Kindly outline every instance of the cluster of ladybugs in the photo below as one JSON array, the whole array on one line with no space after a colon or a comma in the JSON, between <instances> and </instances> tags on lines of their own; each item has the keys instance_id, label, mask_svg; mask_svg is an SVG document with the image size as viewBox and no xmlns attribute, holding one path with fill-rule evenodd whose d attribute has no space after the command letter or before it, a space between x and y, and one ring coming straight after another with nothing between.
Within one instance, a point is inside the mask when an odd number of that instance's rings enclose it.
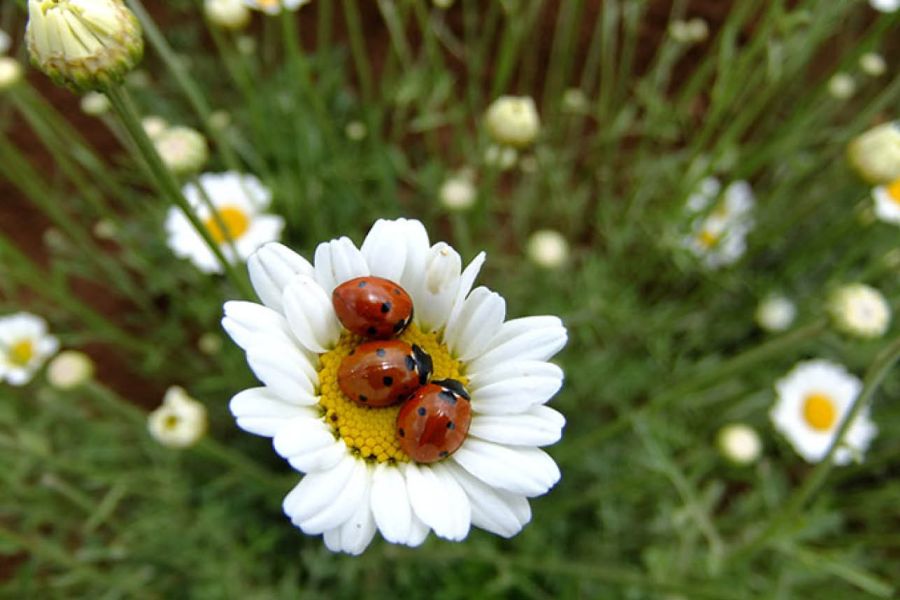
<instances>
[{"instance_id":1,"label":"cluster of ladybugs","mask_svg":"<svg viewBox=\"0 0 900 600\"><path fill-rule=\"evenodd\" d=\"M412 321L414 308L411 297L401 286L387 279L369 276L348 280L333 291L332 302L338 319L347 330L370 340L360 344L343 359L338 371L338 385L344 394L359 405L374 409L403 404L396 418L396 432L400 447L410 458L421 463L432 463L447 457L461 446L467 434L471 420L471 408L468 395L461 382L451 379L429 382L433 370L432 359L421 347L393 338L402 333Z\"/></svg>"}]
</instances>

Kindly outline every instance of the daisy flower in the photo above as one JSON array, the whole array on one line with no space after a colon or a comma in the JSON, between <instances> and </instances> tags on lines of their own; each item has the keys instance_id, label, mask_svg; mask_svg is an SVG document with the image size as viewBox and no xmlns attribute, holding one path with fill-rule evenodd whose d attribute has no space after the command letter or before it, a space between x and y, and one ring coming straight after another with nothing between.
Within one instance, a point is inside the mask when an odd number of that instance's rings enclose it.
<instances>
[{"instance_id":1,"label":"daisy flower","mask_svg":"<svg viewBox=\"0 0 900 600\"><path fill-rule=\"evenodd\" d=\"M891 311L886 299L880 291L870 286L858 283L841 286L831 294L827 307L836 328L850 335L862 338L874 338L881 337L888 329L891 317Z\"/></svg>"},{"instance_id":2,"label":"daisy flower","mask_svg":"<svg viewBox=\"0 0 900 600\"><path fill-rule=\"evenodd\" d=\"M4 380L12 385L19 386L27 384L48 358L57 352L59 345L58 340L48 333L47 323L41 317L25 312L22 312L0 318L0 381Z\"/></svg>"},{"instance_id":3,"label":"daisy flower","mask_svg":"<svg viewBox=\"0 0 900 600\"><path fill-rule=\"evenodd\" d=\"M311 0L243 0L245 5L252 9L264 12L270 15L279 14L282 10L295 11L299 9L302 5L308 4Z\"/></svg>"},{"instance_id":4,"label":"daisy flower","mask_svg":"<svg viewBox=\"0 0 900 600\"><path fill-rule=\"evenodd\" d=\"M264 385L238 393L229 404L239 426L250 433L273 438L274 450L305 476L283 501L283 509L294 525L309 535L323 534L328 549L355 554L363 552L378 530L388 542L418 547L431 531L446 540L463 540L473 525L506 538L517 534L532 518L528 499L548 492L561 476L555 461L540 448L559 441L565 418L545 404L562 386L563 372L548 360L565 346L568 334L559 319L548 315L507 320L504 298L484 287L471 289L486 256L482 252L463 270L459 254L445 242L431 244L423 224L414 220L377 220L359 249L346 236L317 246L313 264L280 244L267 244L249 259L249 274L262 303L230 302L225 305L224 329L246 352L249 365ZM467 436L453 454L431 463L414 462L402 449L396 422L402 406L370 408L349 400L340 390L337 371L344 358L354 352L361 339L342 329L332 304L332 292L340 284L365 275L384 278L406 289L413 302L414 318L398 339L418 346L431 356L434 381L452 378L463 384L470 396L471 420Z\"/></svg>"},{"instance_id":5,"label":"daisy flower","mask_svg":"<svg viewBox=\"0 0 900 600\"><path fill-rule=\"evenodd\" d=\"M205 226L213 239L220 247L227 260L234 262L246 260L254 251L265 243L279 240L285 221L279 216L264 213L271 203L271 193L256 177L232 172L218 174L206 173L198 178L200 186L189 182L182 191L198 218ZM174 207L169 210L165 225L168 236L168 245L177 256L188 258L203 272L221 273L221 266L212 252L182 212ZM216 219L202 196L203 192L216 210L220 218Z\"/></svg>"},{"instance_id":6,"label":"daisy flower","mask_svg":"<svg viewBox=\"0 0 900 600\"><path fill-rule=\"evenodd\" d=\"M776 382L777 399L769 414L773 424L807 462L819 462L825 457L836 435L862 388L862 382L836 363L821 359L801 362L788 374ZM834 456L835 463L841 465L849 463L853 458L860 459L877 433L877 428L870 420L867 407L852 423Z\"/></svg>"},{"instance_id":7,"label":"daisy flower","mask_svg":"<svg viewBox=\"0 0 900 600\"><path fill-rule=\"evenodd\" d=\"M752 190L747 182L739 181L732 183L720 194L724 197L717 201L721 190L721 184L716 178L707 178L702 181L697 191L689 197L687 204L688 212L695 216L691 226L692 232L682 240L682 245L698 257L707 268L715 269L735 263L746 251L746 237L753 225L751 213L755 202Z\"/></svg>"},{"instance_id":8,"label":"daisy flower","mask_svg":"<svg viewBox=\"0 0 900 600\"><path fill-rule=\"evenodd\" d=\"M873 189L874 208L876 216L882 221L895 224L900 225L900 177L889 184L877 187Z\"/></svg>"},{"instance_id":9,"label":"daisy flower","mask_svg":"<svg viewBox=\"0 0 900 600\"><path fill-rule=\"evenodd\" d=\"M153 438L162 445L173 448L186 448L195 444L205 435L207 428L207 412L204 405L188 395L182 387L172 386L166 391L162 405L149 414L147 423L149 432Z\"/></svg>"}]
</instances>

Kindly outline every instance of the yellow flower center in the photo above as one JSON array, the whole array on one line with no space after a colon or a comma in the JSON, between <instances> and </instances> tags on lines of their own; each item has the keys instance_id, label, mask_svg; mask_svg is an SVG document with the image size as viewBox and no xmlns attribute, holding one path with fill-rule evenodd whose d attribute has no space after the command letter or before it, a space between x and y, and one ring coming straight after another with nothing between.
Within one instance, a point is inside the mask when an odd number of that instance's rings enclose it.
<instances>
[{"instance_id":1,"label":"yellow flower center","mask_svg":"<svg viewBox=\"0 0 900 600\"><path fill-rule=\"evenodd\" d=\"M338 387L337 374L342 361L363 339L345 332L334 349L320 356L320 369L318 373L320 389L320 406L327 422L331 424L335 434L342 439L353 454L370 461L385 462L409 462L409 458L402 450L397 440L395 420L403 404L382 408L371 408L361 406L346 397ZM449 378L457 379L466 384L467 380L462 375L462 366L459 361L453 358L447 348L440 340L440 333L423 333L413 324L397 338L411 345L416 344L431 356L433 363L433 380Z\"/></svg>"},{"instance_id":2,"label":"yellow flower center","mask_svg":"<svg viewBox=\"0 0 900 600\"><path fill-rule=\"evenodd\" d=\"M826 394L815 392L806 396L803 406L803 417L809 426L818 431L827 431L831 429L835 423L837 416L837 412L835 404L831 397Z\"/></svg>"},{"instance_id":3,"label":"yellow flower center","mask_svg":"<svg viewBox=\"0 0 900 600\"><path fill-rule=\"evenodd\" d=\"M250 223L250 219L246 212L237 207L228 205L218 209L219 218L224 226L224 231L219 221L212 215L204 224L210 235L217 244L222 244L229 238L234 241L240 238L248 230Z\"/></svg>"},{"instance_id":4,"label":"yellow flower center","mask_svg":"<svg viewBox=\"0 0 900 600\"><path fill-rule=\"evenodd\" d=\"M8 360L14 365L20 367L24 367L28 365L35 356L35 351L34 342L30 339L23 339L11 345L8 352Z\"/></svg>"},{"instance_id":5,"label":"yellow flower center","mask_svg":"<svg viewBox=\"0 0 900 600\"><path fill-rule=\"evenodd\" d=\"M707 229L704 229L698 234L697 239L699 243L702 247L706 249L710 249L714 247L718 244L719 240L719 235Z\"/></svg>"},{"instance_id":6,"label":"yellow flower center","mask_svg":"<svg viewBox=\"0 0 900 600\"><path fill-rule=\"evenodd\" d=\"M163 421L163 427L167 430L173 430L177 428L180 422L180 420L178 416L174 414L170 414L165 417Z\"/></svg>"},{"instance_id":7,"label":"yellow flower center","mask_svg":"<svg viewBox=\"0 0 900 600\"><path fill-rule=\"evenodd\" d=\"M900 205L900 177L886 187L886 191L889 198L896 204Z\"/></svg>"}]
</instances>

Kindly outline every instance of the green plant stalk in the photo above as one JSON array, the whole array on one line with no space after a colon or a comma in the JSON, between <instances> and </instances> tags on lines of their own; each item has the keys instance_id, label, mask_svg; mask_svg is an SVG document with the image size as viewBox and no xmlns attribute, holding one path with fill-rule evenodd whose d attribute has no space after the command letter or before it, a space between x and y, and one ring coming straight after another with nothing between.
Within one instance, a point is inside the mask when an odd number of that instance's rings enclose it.
<instances>
[{"instance_id":1,"label":"green plant stalk","mask_svg":"<svg viewBox=\"0 0 900 600\"><path fill-rule=\"evenodd\" d=\"M235 266L228 261L206 227L197 217L180 190L177 182L172 174L163 163L151 141L144 130L137 113L127 93L124 88L112 86L105 90L135 146L141 159L145 161L151 173L154 183L168 200L180 209L222 266L225 273L240 294L245 298L254 298L253 294L246 279L236 271Z\"/></svg>"},{"instance_id":2,"label":"green plant stalk","mask_svg":"<svg viewBox=\"0 0 900 600\"><path fill-rule=\"evenodd\" d=\"M757 535L728 554L725 559L727 563L742 562L751 558L768 544L783 526L798 518L799 513L809 500L823 485L834 465L833 459L845 436L856 419L870 404L873 396L888 373L900 357L900 338L897 338L875 358L866 375L862 391L854 400L851 407L836 433L826 455L816 466L801 486L791 496L789 500L779 512L771 518L765 527Z\"/></svg>"},{"instance_id":3,"label":"green plant stalk","mask_svg":"<svg viewBox=\"0 0 900 600\"><path fill-rule=\"evenodd\" d=\"M351 51L363 97L363 103L367 105L374 101L374 86L372 68L368 55L360 17L358 3L354 0L343 0L344 14L350 38Z\"/></svg>"}]
</instances>

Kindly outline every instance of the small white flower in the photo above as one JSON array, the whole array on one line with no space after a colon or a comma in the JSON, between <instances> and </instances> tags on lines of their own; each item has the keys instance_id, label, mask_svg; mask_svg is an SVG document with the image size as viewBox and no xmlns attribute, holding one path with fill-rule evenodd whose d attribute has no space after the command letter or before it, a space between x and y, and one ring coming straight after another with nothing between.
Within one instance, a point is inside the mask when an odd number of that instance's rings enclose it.
<instances>
[{"instance_id":1,"label":"small white flower","mask_svg":"<svg viewBox=\"0 0 900 600\"><path fill-rule=\"evenodd\" d=\"M722 427L717 434L717 444L720 451L725 458L734 464L742 466L752 464L759 459L762 449L762 443L758 434L754 428L742 423L733 423Z\"/></svg>"},{"instance_id":2,"label":"small white flower","mask_svg":"<svg viewBox=\"0 0 900 600\"><path fill-rule=\"evenodd\" d=\"M900 225L900 177L892 183L874 188L873 193L875 215L881 220L885 222Z\"/></svg>"},{"instance_id":3,"label":"small white flower","mask_svg":"<svg viewBox=\"0 0 900 600\"><path fill-rule=\"evenodd\" d=\"M798 453L808 462L819 462L825 457L854 400L862 390L862 383L842 366L826 360L811 360L797 364L792 371L775 383L777 400L770 411L770 417L776 429L784 435ZM837 465L847 464L853 459L861 460L862 456L877 433L877 429L870 419L866 408L851 424L841 446L837 449L834 459Z\"/></svg>"},{"instance_id":4,"label":"small white flower","mask_svg":"<svg viewBox=\"0 0 900 600\"><path fill-rule=\"evenodd\" d=\"M870 5L876 10L883 12L890 13L896 11L900 8L900 0L869 0Z\"/></svg>"},{"instance_id":5,"label":"small white flower","mask_svg":"<svg viewBox=\"0 0 900 600\"><path fill-rule=\"evenodd\" d=\"M495 168L504 171L514 167L518 159L518 152L515 148L508 146L503 146L492 144L486 148L484 156L484 161L487 166Z\"/></svg>"},{"instance_id":6,"label":"small white flower","mask_svg":"<svg viewBox=\"0 0 900 600\"><path fill-rule=\"evenodd\" d=\"M361 141L368 135L368 127L361 121L355 120L348 123L345 128L345 136L352 141Z\"/></svg>"},{"instance_id":7,"label":"small white flower","mask_svg":"<svg viewBox=\"0 0 900 600\"><path fill-rule=\"evenodd\" d=\"M199 183L211 203L215 207L226 231L221 226L205 202L197 185L189 182L182 191L198 218L203 223L226 257L232 263L245 260L258 248L266 243L279 240L285 221L279 216L264 213L271 203L271 193L256 177L232 172L218 174L208 173L199 176ZM177 256L189 258L201 271L219 273L222 268L212 252L181 211L173 206L169 211L166 223L169 246Z\"/></svg>"},{"instance_id":8,"label":"small white flower","mask_svg":"<svg viewBox=\"0 0 900 600\"><path fill-rule=\"evenodd\" d=\"M868 130L854 139L848 146L848 159L850 164L864 180L872 184L887 184L900 178L900 120L881 124Z\"/></svg>"},{"instance_id":9,"label":"small white flower","mask_svg":"<svg viewBox=\"0 0 900 600\"><path fill-rule=\"evenodd\" d=\"M557 231L547 229L534 232L529 239L527 246L528 257L537 265L548 269L558 268L567 262L569 254L569 244L565 237Z\"/></svg>"},{"instance_id":10,"label":"small white flower","mask_svg":"<svg viewBox=\"0 0 900 600\"><path fill-rule=\"evenodd\" d=\"M151 138L159 155L168 168L175 174L181 176L193 174L202 169L209 157L208 145L202 134L192 128L177 126L166 129Z\"/></svg>"},{"instance_id":11,"label":"small white flower","mask_svg":"<svg viewBox=\"0 0 900 600\"><path fill-rule=\"evenodd\" d=\"M850 74L841 72L835 74L829 79L828 88L830 95L835 98L841 100L845 100L850 98L856 93L856 82Z\"/></svg>"},{"instance_id":12,"label":"small white flower","mask_svg":"<svg viewBox=\"0 0 900 600\"><path fill-rule=\"evenodd\" d=\"M27 384L50 356L57 352L59 345L58 340L48 333L47 323L41 317L25 312L22 312L0 318L0 381L5 381L15 386L21 386Z\"/></svg>"},{"instance_id":13,"label":"small white flower","mask_svg":"<svg viewBox=\"0 0 900 600\"><path fill-rule=\"evenodd\" d=\"M485 113L484 122L488 134L495 143L520 148L525 147L533 143L540 131L540 120L534 100L530 97L501 96L490 105Z\"/></svg>"},{"instance_id":14,"label":"small white flower","mask_svg":"<svg viewBox=\"0 0 900 600\"><path fill-rule=\"evenodd\" d=\"M862 338L872 338L881 337L887 330L890 323L891 313L890 307L881 292L870 286L859 283L845 285L836 290L828 300L828 309L836 328L850 335Z\"/></svg>"},{"instance_id":15,"label":"small white flower","mask_svg":"<svg viewBox=\"0 0 900 600\"><path fill-rule=\"evenodd\" d=\"M175 448L186 448L195 444L206 434L207 424L207 412L204 405L188 395L186 391L180 387L172 386L167 391L164 397L162 405L148 415L148 430L152 437L163 446Z\"/></svg>"},{"instance_id":16,"label":"small white flower","mask_svg":"<svg viewBox=\"0 0 900 600\"><path fill-rule=\"evenodd\" d=\"M86 383L94 376L94 362L83 352L67 350L60 353L50 361L47 370L47 379L51 386L60 390L70 390Z\"/></svg>"},{"instance_id":17,"label":"small white flower","mask_svg":"<svg viewBox=\"0 0 900 600\"><path fill-rule=\"evenodd\" d=\"M142 119L142 125L147 136L153 140L167 130L169 126L167 121L162 117L151 115Z\"/></svg>"},{"instance_id":18,"label":"small white flower","mask_svg":"<svg viewBox=\"0 0 900 600\"><path fill-rule=\"evenodd\" d=\"M264 12L270 15L279 14L282 10L295 11L299 9L303 5L307 4L312 0L244 0L245 4L252 9Z\"/></svg>"},{"instance_id":19,"label":"small white flower","mask_svg":"<svg viewBox=\"0 0 900 600\"><path fill-rule=\"evenodd\" d=\"M206 17L209 22L216 26L227 29L236 30L242 29L249 24L251 16L246 3L242 0L204 0L204 12Z\"/></svg>"},{"instance_id":20,"label":"small white flower","mask_svg":"<svg viewBox=\"0 0 900 600\"><path fill-rule=\"evenodd\" d=\"M796 307L790 299L782 295L775 294L765 298L758 306L755 315L756 321L762 329L772 332L779 332L788 329L792 324L796 316Z\"/></svg>"},{"instance_id":21,"label":"small white flower","mask_svg":"<svg viewBox=\"0 0 900 600\"><path fill-rule=\"evenodd\" d=\"M10 49L12 41L10 37L4 30L0 29L0 54L4 54Z\"/></svg>"},{"instance_id":22,"label":"small white flower","mask_svg":"<svg viewBox=\"0 0 900 600\"><path fill-rule=\"evenodd\" d=\"M23 79L23 69L20 63L13 58L6 56L0 56L0 92L7 90L18 84Z\"/></svg>"},{"instance_id":23,"label":"small white flower","mask_svg":"<svg viewBox=\"0 0 900 600\"><path fill-rule=\"evenodd\" d=\"M752 190L746 181L738 181L730 184L722 194L723 198L716 200L720 194L721 184L717 179L711 177L703 180L687 202L687 209L690 215L695 215L691 226L691 233L682 239L682 245L699 258L708 269L715 269L735 263L746 251L746 237L753 226L752 211L755 201Z\"/></svg>"},{"instance_id":24,"label":"small white flower","mask_svg":"<svg viewBox=\"0 0 900 600\"><path fill-rule=\"evenodd\" d=\"M91 91L83 95L80 101L81 110L86 114L97 117L102 115L108 112L111 106L109 98L103 93Z\"/></svg>"},{"instance_id":25,"label":"small white flower","mask_svg":"<svg viewBox=\"0 0 900 600\"><path fill-rule=\"evenodd\" d=\"M886 62L883 56L874 52L867 52L860 57L859 64L863 72L872 77L880 77L886 72L887 68Z\"/></svg>"},{"instance_id":26,"label":"small white flower","mask_svg":"<svg viewBox=\"0 0 900 600\"><path fill-rule=\"evenodd\" d=\"M463 173L451 177L444 181L439 191L439 198L442 205L447 209L451 211L463 211L467 210L473 206L477 197L477 191L470 175Z\"/></svg>"},{"instance_id":27,"label":"small white flower","mask_svg":"<svg viewBox=\"0 0 900 600\"><path fill-rule=\"evenodd\" d=\"M464 539L473 525L507 538L516 535L532 518L528 499L546 493L561 477L556 463L540 448L559 441L565 418L544 404L562 387L563 371L548 360L566 344L567 334L559 319L547 316L507 320L504 298L484 287L472 288L485 257L483 253L464 269L458 253L442 242L432 245L422 224L413 220L376 221L359 249L346 237L319 244L312 264L278 243L265 246L249 261L250 277L264 305L247 302L227 302L222 326L246 352L249 365L264 385L238 393L229 404L240 428L272 439L276 451L305 476L284 500L283 508L293 524L309 535L322 535L329 550L361 554L378 531L390 542L418 547L433 530L438 537L456 541ZM434 379L461 378L471 397L472 418L467 437L455 452L435 463L414 462L401 448L395 422L401 406L374 409L359 405L343 396L336 382L338 367L359 342L343 330L332 305L332 291L344 281L369 275L392 280L407 291L414 302L414 321L399 337L424 349L433 358Z\"/></svg>"},{"instance_id":28,"label":"small white flower","mask_svg":"<svg viewBox=\"0 0 900 600\"><path fill-rule=\"evenodd\" d=\"M55 81L81 90L100 89L108 84L120 83L142 58L143 52L142 30L136 17L121 0L28 0L28 20L26 32L26 43L33 64Z\"/></svg>"}]
</instances>

